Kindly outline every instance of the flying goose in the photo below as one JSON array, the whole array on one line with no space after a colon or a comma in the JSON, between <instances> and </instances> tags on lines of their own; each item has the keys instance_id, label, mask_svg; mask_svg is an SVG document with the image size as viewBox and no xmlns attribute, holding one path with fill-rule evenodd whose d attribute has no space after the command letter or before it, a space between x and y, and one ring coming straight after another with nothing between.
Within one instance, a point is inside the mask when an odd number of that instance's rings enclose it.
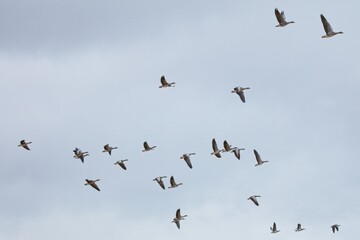
<instances>
[{"instance_id":1,"label":"flying goose","mask_svg":"<svg viewBox=\"0 0 360 240\"><path fill-rule=\"evenodd\" d=\"M327 20L322 13L321 15L320 15L323 26L326 33L326 35L323 35L322 38L329 38L338 34L343 34L343 32L339 31L341 32L334 32L331 26Z\"/></svg>"},{"instance_id":2,"label":"flying goose","mask_svg":"<svg viewBox=\"0 0 360 240\"><path fill-rule=\"evenodd\" d=\"M224 149L223 148L222 152L229 152L233 150L235 148L231 148L233 147L229 144L228 143L225 139L223 143Z\"/></svg>"},{"instance_id":3,"label":"flying goose","mask_svg":"<svg viewBox=\"0 0 360 240\"><path fill-rule=\"evenodd\" d=\"M127 159L123 159L125 160L118 160L118 161L114 163L114 165L118 164L119 166L125 170L127 170L126 166L124 162L129 160Z\"/></svg>"},{"instance_id":4,"label":"flying goose","mask_svg":"<svg viewBox=\"0 0 360 240\"><path fill-rule=\"evenodd\" d=\"M174 87L176 86L172 86L176 84L175 82L169 83L167 82L164 75L162 75L160 80L161 82L161 86L159 86L159 88Z\"/></svg>"},{"instance_id":5,"label":"flying goose","mask_svg":"<svg viewBox=\"0 0 360 240\"><path fill-rule=\"evenodd\" d=\"M110 156L113 149L117 149L117 147L112 147L108 145L110 144L108 144L104 145L103 149L104 148L103 152L108 152L109 154Z\"/></svg>"},{"instance_id":6,"label":"flying goose","mask_svg":"<svg viewBox=\"0 0 360 240\"><path fill-rule=\"evenodd\" d=\"M299 232L305 230L305 228L302 228L300 223L298 223L297 226L298 227L294 230L297 232Z\"/></svg>"},{"instance_id":7,"label":"flying goose","mask_svg":"<svg viewBox=\"0 0 360 240\"><path fill-rule=\"evenodd\" d=\"M141 151L144 152L152 150L157 147L155 146L150 147L147 142L146 140L143 144L144 148L145 149Z\"/></svg>"},{"instance_id":8,"label":"flying goose","mask_svg":"<svg viewBox=\"0 0 360 240\"><path fill-rule=\"evenodd\" d=\"M281 14L277 8L275 8L275 13L277 20L279 24L275 26L278 27L284 27L289 24L292 23L294 23L294 21L287 22L286 19L284 12L284 11L281 12Z\"/></svg>"},{"instance_id":9,"label":"flying goose","mask_svg":"<svg viewBox=\"0 0 360 240\"><path fill-rule=\"evenodd\" d=\"M251 89L248 87L244 87L246 88L241 87L237 86L239 87L235 87L234 90L230 91L233 93L234 93L238 94L242 102L245 103L245 99L244 90Z\"/></svg>"},{"instance_id":10,"label":"flying goose","mask_svg":"<svg viewBox=\"0 0 360 240\"><path fill-rule=\"evenodd\" d=\"M211 155L215 155L217 158L221 158L221 154L219 154L223 151L221 150L219 150L216 142L215 138L212 139L212 143L213 153L212 151Z\"/></svg>"},{"instance_id":11,"label":"flying goose","mask_svg":"<svg viewBox=\"0 0 360 240\"><path fill-rule=\"evenodd\" d=\"M241 150L245 150L245 148L240 148L234 147L232 151L237 159L240 160L240 152Z\"/></svg>"},{"instance_id":12,"label":"flying goose","mask_svg":"<svg viewBox=\"0 0 360 240\"><path fill-rule=\"evenodd\" d=\"M74 154L76 155L72 156L76 159L80 159L82 162L83 164L84 162L84 158L87 156L89 156L88 152L82 152L79 148L75 148L75 150L73 150Z\"/></svg>"},{"instance_id":13,"label":"flying goose","mask_svg":"<svg viewBox=\"0 0 360 240\"><path fill-rule=\"evenodd\" d=\"M179 230L180 228L180 222L181 220L185 220L185 217L187 217L187 215L184 215L182 216L179 208L176 212L176 215L172 222L175 223Z\"/></svg>"},{"instance_id":14,"label":"flying goose","mask_svg":"<svg viewBox=\"0 0 360 240\"><path fill-rule=\"evenodd\" d=\"M254 195L248 198L248 200L250 200L257 206L259 206L259 204L256 198L258 197L262 197L258 195Z\"/></svg>"},{"instance_id":15,"label":"flying goose","mask_svg":"<svg viewBox=\"0 0 360 240\"><path fill-rule=\"evenodd\" d=\"M100 179L93 180L85 179L86 183L83 185L89 185L96 189L97 191L101 191L100 190L99 188L95 182L100 181Z\"/></svg>"},{"instance_id":16,"label":"flying goose","mask_svg":"<svg viewBox=\"0 0 360 240\"><path fill-rule=\"evenodd\" d=\"M331 226L333 233L335 233L335 231L339 231L339 226L341 225L335 224Z\"/></svg>"},{"instance_id":17,"label":"flying goose","mask_svg":"<svg viewBox=\"0 0 360 240\"><path fill-rule=\"evenodd\" d=\"M159 184L161 188L165 190L165 186L163 181L162 178L166 178L168 176L160 176L153 179L153 181L155 181Z\"/></svg>"},{"instance_id":18,"label":"flying goose","mask_svg":"<svg viewBox=\"0 0 360 240\"><path fill-rule=\"evenodd\" d=\"M30 147L29 149L28 144L31 144L33 142L26 142L25 140L21 140L19 145L18 146L18 147L22 147L26 149L26 150L30 150Z\"/></svg>"},{"instance_id":19,"label":"flying goose","mask_svg":"<svg viewBox=\"0 0 360 240\"><path fill-rule=\"evenodd\" d=\"M271 233L276 233L281 231L276 229L278 228L277 227L275 221L273 224L273 227L270 227L271 231Z\"/></svg>"},{"instance_id":20,"label":"flying goose","mask_svg":"<svg viewBox=\"0 0 360 240\"><path fill-rule=\"evenodd\" d=\"M258 152L254 149L254 151L253 149L256 158L257 164L254 166L258 166L263 164L264 163L269 162L267 161L263 161L260 156Z\"/></svg>"},{"instance_id":21,"label":"flying goose","mask_svg":"<svg viewBox=\"0 0 360 240\"><path fill-rule=\"evenodd\" d=\"M167 188L175 188L183 184L181 183L176 184L178 183L176 183L173 176L171 176L170 179L170 184L171 186Z\"/></svg>"},{"instance_id":22,"label":"flying goose","mask_svg":"<svg viewBox=\"0 0 360 240\"><path fill-rule=\"evenodd\" d=\"M187 164L191 170L192 168L192 166L190 158L191 155L195 155L195 153L185 153L187 154L183 154L180 158L180 159L184 159Z\"/></svg>"}]
</instances>

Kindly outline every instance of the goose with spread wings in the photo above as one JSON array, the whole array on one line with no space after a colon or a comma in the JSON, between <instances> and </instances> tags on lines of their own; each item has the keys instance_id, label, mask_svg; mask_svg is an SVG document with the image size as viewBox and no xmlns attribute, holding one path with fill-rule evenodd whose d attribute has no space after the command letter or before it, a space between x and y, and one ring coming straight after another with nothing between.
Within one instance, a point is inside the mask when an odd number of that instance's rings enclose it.
<instances>
[{"instance_id":1,"label":"goose with spread wings","mask_svg":"<svg viewBox=\"0 0 360 240\"><path fill-rule=\"evenodd\" d=\"M176 86L172 86L176 84L175 82L168 83L164 75L162 75L160 80L161 84L159 87L159 88L174 87Z\"/></svg>"},{"instance_id":2,"label":"goose with spread wings","mask_svg":"<svg viewBox=\"0 0 360 240\"><path fill-rule=\"evenodd\" d=\"M183 154L180 158L180 159L184 159L184 160L190 169L192 169L192 164L190 158L191 155L195 155L195 153L187 153Z\"/></svg>"},{"instance_id":3,"label":"goose with spread wings","mask_svg":"<svg viewBox=\"0 0 360 240\"><path fill-rule=\"evenodd\" d=\"M281 12L281 14L277 8L275 8L275 15L277 20L279 24L275 26L278 27L284 27L288 25L289 24L294 23L294 21L287 22L286 19L284 11Z\"/></svg>"},{"instance_id":4,"label":"goose with spread wings","mask_svg":"<svg viewBox=\"0 0 360 240\"><path fill-rule=\"evenodd\" d=\"M238 95L243 103L245 103L246 100L245 99L244 89L245 90L251 89L249 87L245 87L245 88L239 86L237 87L236 87L230 92L234 93L238 94Z\"/></svg>"},{"instance_id":5,"label":"goose with spread wings","mask_svg":"<svg viewBox=\"0 0 360 240\"><path fill-rule=\"evenodd\" d=\"M172 222L176 224L177 228L180 229L180 222L181 220L185 220L185 217L187 217L187 215L181 215L180 209L177 209L175 217Z\"/></svg>"},{"instance_id":6,"label":"goose with spread wings","mask_svg":"<svg viewBox=\"0 0 360 240\"><path fill-rule=\"evenodd\" d=\"M340 31L338 32L334 32L331 26L327 20L322 13L320 16L326 35L323 35L322 38L329 38L334 36L338 34L342 34L344 33Z\"/></svg>"},{"instance_id":7,"label":"goose with spread wings","mask_svg":"<svg viewBox=\"0 0 360 240\"><path fill-rule=\"evenodd\" d=\"M166 178L168 177L166 176L160 176L153 179L153 181L155 181L159 184L161 188L165 190L165 186L163 180L161 179Z\"/></svg>"},{"instance_id":8,"label":"goose with spread wings","mask_svg":"<svg viewBox=\"0 0 360 240\"><path fill-rule=\"evenodd\" d=\"M85 179L86 183L83 185L89 185L98 191L100 191L100 190L96 183L98 181L100 181L100 179L93 180L87 179Z\"/></svg>"},{"instance_id":9,"label":"goose with spread wings","mask_svg":"<svg viewBox=\"0 0 360 240\"><path fill-rule=\"evenodd\" d=\"M219 154L223 151L221 150L219 150L215 139L214 137L212 140L212 145L213 153L212 151L211 155L215 155L217 158L221 158L221 154Z\"/></svg>"},{"instance_id":10,"label":"goose with spread wings","mask_svg":"<svg viewBox=\"0 0 360 240\"><path fill-rule=\"evenodd\" d=\"M22 147L27 150L30 150L29 146L27 146L33 142L26 142L25 140L21 140L19 145L18 146L18 147Z\"/></svg>"},{"instance_id":11,"label":"goose with spread wings","mask_svg":"<svg viewBox=\"0 0 360 240\"><path fill-rule=\"evenodd\" d=\"M156 146L153 146L151 148L147 142L146 140L143 144L144 150L143 148L142 152L146 152L152 150L156 148Z\"/></svg>"}]
</instances>

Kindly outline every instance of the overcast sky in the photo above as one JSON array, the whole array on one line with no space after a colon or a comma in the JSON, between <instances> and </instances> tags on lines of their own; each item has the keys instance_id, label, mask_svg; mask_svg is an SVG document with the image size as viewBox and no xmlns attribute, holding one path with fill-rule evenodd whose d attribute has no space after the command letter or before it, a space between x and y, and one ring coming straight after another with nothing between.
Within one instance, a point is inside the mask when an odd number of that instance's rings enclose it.
<instances>
[{"instance_id":1,"label":"overcast sky","mask_svg":"<svg viewBox=\"0 0 360 240\"><path fill-rule=\"evenodd\" d=\"M360 3L356 1L274 1L180 1L158 0L151 1L47 0L0 0L0 143L2 147L0 154L0 239L52 240L75 239L165 239L292 239L323 240L331 238L345 240L358 236L360 209L360 182L358 153L360 138L360 80L359 43ZM220 160L211 155L211 139L215 137L220 148L225 139L234 146L245 148L239 161L231 153L224 153ZM321 39L324 32L319 15L323 13L334 29L345 33L329 39ZM166 187L172 174L183 185L175 189L162 190L152 178L165 175ZM276 28L275 7L285 11L288 20L296 22L284 28ZM179 229L171 222L178 208L188 216ZM84 163L72 157L75 146L90 153ZM245 92L246 104L230 91L236 86L251 87ZM165 75L169 82L176 82L176 88L159 89L161 75ZM194 169L189 169L180 156L188 152L196 152L191 158ZM100 192L84 184L86 179L99 179ZM257 168L253 148L268 162ZM112 163L125 158L129 159L126 172ZM261 195L259 208L246 199L253 194ZM110 155L101 151L106 143L119 148ZM17 147L21 139L32 142L30 151ZM144 141L157 146L154 151L142 153ZM274 221L281 231L274 235L269 228ZM307 229L299 234L293 231L299 222ZM341 225L339 232L332 234L330 226L336 223Z\"/></svg>"}]
</instances>

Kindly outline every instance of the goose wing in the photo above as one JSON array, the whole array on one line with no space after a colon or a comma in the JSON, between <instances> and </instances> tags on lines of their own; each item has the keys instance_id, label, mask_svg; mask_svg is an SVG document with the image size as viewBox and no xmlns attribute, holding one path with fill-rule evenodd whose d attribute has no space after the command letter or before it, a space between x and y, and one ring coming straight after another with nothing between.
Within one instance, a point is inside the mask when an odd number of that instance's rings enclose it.
<instances>
[{"instance_id":1,"label":"goose wing","mask_svg":"<svg viewBox=\"0 0 360 240\"><path fill-rule=\"evenodd\" d=\"M276 232L277 231L277 227L275 221L273 224L273 231Z\"/></svg>"},{"instance_id":2,"label":"goose wing","mask_svg":"<svg viewBox=\"0 0 360 240\"><path fill-rule=\"evenodd\" d=\"M184 159L185 161L189 167L190 168L192 169L192 166L190 158L187 156L185 156Z\"/></svg>"},{"instance_id":3,"label":"goose wing","mask_svg":"<svg viewBox=\"0 0 360 240\"><path fill-rule=\"evenodd\" d=\"M176 220L175 223L178 229L180 229L180 221Z\"/></svg>"},{"instance_id":4,"label":"goose wing","mask_svg":"<svg viewBox=\"0 0 360 240\"><path fill-rule=\"evenodd\" d=\"M225 140L223 143L224 148L226 151L230 151L231 149L231 148L227 141Z\"/></svg>"},{"instance_id":5,"label":"goose wing","mask_svg":"<svg viewBox=\"0 0 360 240\"><path fill-rule=\"evenodd\" d=\"M238 148L234 148L233 151L232 151L237 159L240 160L240 149Z\"/></svg>"},{"instance_id":6,"label":"goose wing","mask_svg":"<svg viewBox=\"0 0 360 240\"><path fill-rule=\"evenodd\" d=\"M242 102L245 103L245 95L243 90L242 90L238 92L238 94Z\"/></svg>"},{"instance_id":7,"label":"goose wing","mask_svg":"<svg viewBox=\"0 0 360 240\"><path fill-rule=\"evenodd\" d=\"M171 186L175 186L176 184L176 183L173 176L170 177L170 182Z\"/></svg>"},{"instance_id":8,"label":"goose wing","mask_svg":"<svg viewBox=\"0 0 360 240\"><path fill-rule=\"evenodd\" d=\"M250 200L257 206L259 206L259 204L255 196L251 196L253 197L250 197Z\"/></svg>"},{"instance_id":9,"label":"goose wing","mask_svg":"<svg viewBox=\"0 0 360 240\"><path fill-rule=\"evenodd\" d=\"M321 16L321 20L325 31L327 35L328 34L332 32L333 32L333 31L331 26L327 20L324 16L323 14L319 15Z\"/></svg>"},{"instance_id":10,"label":"goose wing","mask_svg":"<svg viewBox=\"0 0 360 240\"><path fill-rule=\"evenodd\" d=\"M254 149L254 152L256 159L257 162L260 163L262 162L261 158L258 152Z\"/></svg>"},{"instance_id":11,"label":"goose wing","mask_svg":"<svg viewBox=\"0 0 360 240\"><path fill-rule=\"evenodd\" d=\"M160 77L162 78L159 80L161 80L161 84L164 86L168 85L168 82L166 80L164 75Z\"/></svg>"},{"instance_id":12,"label":"goose wing","mask_svg":"<svg viewBox=\"0 0 360 240\"><path fill-rule=\"evenodd\" d=\"M218 151L218 147L215 139L214 137L212 140L212 147L214 152L217 152Z\"/></svg>"},{"instance_id":13,"label":"goose wing","mask_svg":"<svg viewBox=\"0 0 360 240\"><path fill-rule=\"evenodd\" d=\"M121 161L119 164L119 166L125 170L127 170L125 163Z\"/></svg>"},{"instance_id":14,"label":"goose wing","mask_svg":"<svg viewBox=\"0 0 360 240\"><path fill-rule=\"evenodd\" d=\"M163 181L160 177L160 179L161 180L157 181L161 188L165 190L165 186Z\"/></svg>"},{"instance_id":15,"label":"goose wing","mask_svg":"<svg viewBox=\"0 0 360 240\"><path fill-rule=\"evenodd\" d=\"M143 143L143 145L145 150L149 150L150 148L150 147L146 141Z\"/></svg>"},{"instance_id":16,"label":"goose wing","mask_svg":"<svg viewBox=\"0 0 360 240\"><path fill-rule=\"evenodd\" d=\"M301 228L301 224L299 222L297 225L297 230L300 230Z\"/></svg>"},{"instance_id":17,"label":"goose wing","mask_svg":"<svg viewBox=\"0 0 360 240\"><path fill-rule=\"evenodd\" d=\"M281 24L285 22L285 21L282 14L281 14L277 8L275 8L275 13L278 23Z\"/></svg>"},{"instance_id":18,"label":"goose wing","mask_svg":"<svg viewBox=\"0 0 360 240\"><path fill-rule=\"evenodd\" d=\"M181 214L180 209L181 208L177 209L176 214L176 219L179 220L181 219Z\"/></svg>"}]
</instances>

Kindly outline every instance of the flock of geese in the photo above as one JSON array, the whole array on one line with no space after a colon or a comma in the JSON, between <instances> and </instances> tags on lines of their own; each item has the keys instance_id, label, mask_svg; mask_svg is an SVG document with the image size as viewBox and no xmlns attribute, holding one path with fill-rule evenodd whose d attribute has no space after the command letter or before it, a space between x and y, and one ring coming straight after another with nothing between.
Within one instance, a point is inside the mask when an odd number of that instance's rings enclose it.
<instances>
[{"instance_id":1,"label":"flock of geese","mask_svg":"<svg viewBox=\"0 0 360 240\"><path fill-rule=\"evenodd\" d=\"M232 147L225 139L223 142L223 149L219 149L215 137L212 140L212 151L210 154L220 158L222 153L233 153L236 158L240 161L240 151L245 150L245 148ZM329 38L339 34L343 34L343 32L334 32L331 26L322 13L320 16L325 32L322 38ZM292 21L286 21L284 11L280 12L276 7L275 14L278 24L276 27L283 27L296 22ZM242 102L246 103L244 91L251 89L248 87L244 87L236 86L231 92L237 94ZM85 157L90 155L87 151L83 151L76 147L73 151L75 159L80 159L83 164ZM186 215L181 215L181 210L177 209L172 222L180 229L180 221L185 219ZM185 153L179 158L184 160L188 167L191 169L193 168L190 157L191 156L197 153ZM170 83L166 80L165 76L161 76L160 80L161 84L159 88L175 87L175 82ZM90 179L85 179L85 185L88 185L100 192L100 187L95 183L101 180L99 179L92 180ZM263 161L257 150L253 149L257 167L269 161ZM153 179L162 189L166 189L163 179L168 177L166 176L159 176ZM117 150L117 147L113 147L108 144L103 146L103 152L111 155L113 150ZM143 144L143 148L142 152L147 152L155 149L157 146L150 146L146 140ZM29 145L33 142L28 142L24 140L21 140L18 146L30 151ZM176 183L174 176L171 176L169 189L178 187L183 183ZM127 170L125 163L128 159L115 161L114 165L119 165L123 170ZM258 198L260 198L260 195L254 195L247 198L257 206L259 206ZM270 229L273 234L280 232L275 222L274 222ZM299 222L295 230L297 233L305 230ZM333 233L339 230L339 224L335 224L329 227L331 227Z\"/></svg>"}]
</instances>

